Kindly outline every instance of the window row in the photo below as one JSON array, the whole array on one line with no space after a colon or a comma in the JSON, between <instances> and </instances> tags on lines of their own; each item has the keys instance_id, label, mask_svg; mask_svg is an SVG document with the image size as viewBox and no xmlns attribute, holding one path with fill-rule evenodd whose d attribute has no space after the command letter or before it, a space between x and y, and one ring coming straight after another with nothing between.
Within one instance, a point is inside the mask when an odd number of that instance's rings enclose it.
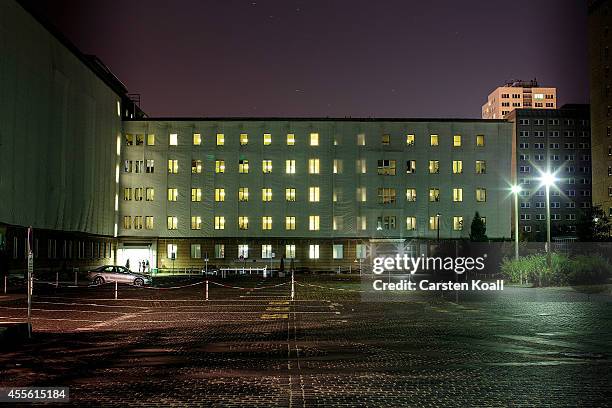
<instances>
[{"instance_id":1,"label":"window row","mask_svg":"<svg viewBox=\"0 0 612 408\"><path fill-rule=\"evenodd\" d=\"M125 133L125 142L126 146L141 146L146 144L148 146L154 146L156 142L155 134L139 134ZM310 133L308 139L310 146L320 146L320 138L319 133ZM464 136L457 134L452 136L451 146L456 147L461 147L464 142ZM193 133L191 137L191 145L196 146L200 146L203 142L203 138L201 133ZM214 140L216 146L224 146L226 141L225 133L215 133ZM296 143L296 137L295 133L287 133L284 137L284 141L287 146L294 146ZM437 134L429 134L429 146L439 146L441 137ZM416 134L406 134L403 136L407 146L413 146L416 142ZM168 146L178 146L178 133L170 133L168 137ZM240 146L245 146L249 144L249 133L240 133L238 138ZM261 140L264 146L271 145L273 139L271 133L263 133ZM366 146L366 136L364 133L356 134L356 145L361 146ZM382 145L391 145L391 134L381 134L379 140ZM475 146L482 147L485 145L485 135L479 134L475 136ZM340 144L336 138L333 145Z\"/></svg>"},{"instance_id":2,"label":"window row","mask_svg":"<svg viewBox=\"0 0 612 408\"><path fill-rule=\"evenodd\" d=\"M123 197L124 201L154 201L155 193L154 188L148 187L139 187L133 188L127 187L123 189ZM377 188L377 202L380 204L391 204L397 201L397 188ZM308 202L320 202L322 196L320 186L312 186L308 188ZM440 189L436 187L428 188L428 202L440 202ZM248 187L239 187L237 198L239 202L248 202L250 197L250 191ZM297 202L297 196L296 188L289 187L285 189L285 201L290 202ZM270 203L273 199L273 188L261 188L261 201ZM226 198L226 188L214 188L214 202L224 202ZM367 202L367 187L358 187L356 190L356 202ZM464 189L458 187L452 189L452 202L463 202ZM179 188L167 188L167 199L171 202L175 202L179 201ZM405 191L406 202L417 202L417 188L407 188ZM191 202L201 202L203 198L202 188L191 188ZM486 202L486 197L487 193L485 188L475 188L475 198L476 202ZM341 194L339 188L332 193L332 202L338 202Z\"/></svg>"},{"instance_id":3,"label":"window row","mask_svg":"<svg viewBox=\"0 0 612 408\"><path fill-rule=\"evenodd\" d=\"M282 258L295 259L297 253L295 244L291 244L279 245L274 248L272 244L262 244L260 246L262 259ZM253 257L252 247L247 244L239 244L237 249L236 258L241 260ZM321 245L317 244L311 244L306 247L308 252L309 259L319 259L321 251ZM332 255L333 259L344 259L345 253L343 244L332 244ZM193 259L202 259L202 245L193 243L190 246L190 257ZM214 244L214 259L226 259L226 253L225 244ZM166 258L171 259L177 259L178 255L178 248L177 244L167 244ZM366 258L367 254L367 248L365 244L356 244L355 251L356 258L362 260ZM284 251L282 255L273 251ZM203 257L208 260L208 255L206 252Z\"/></svg>"},{"instance_id":4,"label":"window row","mask_svg":"<svg viewBox=\"0 0 612 408\"><path fill-rule=\"evenodd\" d=\"M543 143L534 143L533 147L536 149L545 149L547 144ZM564 143L563 146L564 149L575 149L576 145L573 143ZM577 148L584 149L590 149L590 143L579 143ZM519 143L519 149L529 149L531 144L522 142L524 143ZM549 147L552 149L560 149L561 145L558 143L550 143Z\"/></svg>"},{"instance_id":5,"label":"window row","mask_svg":"<svg viewBox=\"0 0 612 408\"><path fill-rule=\"evenodd\" d=\"M137 230L154 228L154 216L123 216L123 229L133 229ZM376 230L394 230L398 228L397 220L397 216L379 216L376 221ZM320 231L320 215L309 215L307 223L309 231ZM284 220L284 230L289 231L296 230L298 225L296 216L286 216ZM243 216L239 216L237 220L237 225L239 230L248 230L250 225L250 221L255 217ZM441 215L429 216L428 223L428 228L433 231L438 229L441 222ZM262 231L272 230L273 222L273 216L264 216L260 218ZM214 216L214 230L224 230L226 225L226 216ZM344 229L344 217L340 216L333 216L332 229L336 231ZM417 217L413 216L406 217L405 226L406 230L413 231L417 229ZM452 216L452 230L459 231L463 229L463 216ZM202 230L202 216L191 216L191 230ZM174 216L167 216L167 230L178 230L178 217ZM356 220L357 230L367 230L367 218L364 216L358 216Z\"/></svg>"},{"instance_id":6,"label":"window row","mask_svg":"<svg viewBox=\"0 0 612 408\"><path fill-rule=\"evenodd\" d=\"M519 137L529 137L533 133L533 137L544 137L546 132L542 131L535 131L531 132L527 130L519 130ZM560 131L555 130L555 131L548 131L548 137L555 138L561 135ZM574 131L563 131L563 137L575 137L576 135ZM584 132L580 132L580 137L588 137L591 135L587 132L582 131Z\"/></svg>"},{"instance_id":7,"label":"window row","mask_svg":"<svg viewBox=\"0 0 612 408\"><path fill-rule=\"evenodd\" d=\"M562 123L567 126L572 126L576 123L574 119L563 119L561 123L560 119L553 118L548 120L548 125L559 125ZM530 118L522 118L518 120L520 125L530 125ZM545 124L545 119L532 119L534 125L540 126ZM590 122L589 120L584 119L579 121L581 126L589 126Z\"/></svg>"}]
</instances>

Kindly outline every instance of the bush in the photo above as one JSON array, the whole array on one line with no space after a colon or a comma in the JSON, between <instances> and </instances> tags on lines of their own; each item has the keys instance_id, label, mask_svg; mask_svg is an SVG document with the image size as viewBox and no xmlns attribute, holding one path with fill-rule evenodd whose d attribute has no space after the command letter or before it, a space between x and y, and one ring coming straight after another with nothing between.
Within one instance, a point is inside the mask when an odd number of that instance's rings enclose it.
<instances>
[{"instance_id":1,"label":"bush","mask_svg":"<svg viewBox=\"0 0 612 408\"><path fill-rule=\"evenodd\" d=\"M565 255L553 253L551 256L551 269L549 270L546 264L546 254L539 254L522 257L517 260L511 259L504 259L501 266L501 273L514 282L520 282L522 276L523 281L531 282L535 285L550 286L556 286L604 283L612 274L612 267L606 259L600 256L578 256L571 258Z\"/></svg>"}]
</instances>

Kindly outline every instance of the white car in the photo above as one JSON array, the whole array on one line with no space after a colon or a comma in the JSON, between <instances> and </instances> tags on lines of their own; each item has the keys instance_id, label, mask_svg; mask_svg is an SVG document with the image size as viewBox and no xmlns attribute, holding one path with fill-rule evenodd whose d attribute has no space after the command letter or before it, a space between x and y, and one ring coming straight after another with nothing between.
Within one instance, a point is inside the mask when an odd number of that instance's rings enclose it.
<instances>
[{"instance_id":1,"label":"white car","mask_svg":"<svg viewBox=\"0 0 612 408\"><path fill-rule=\"evenodd\" d=\"M89 271L88 272L88 279L95 284L102 284L106 282L114 282L132 284L136 286L142 286L151 284L151 278L140 273L133 272L124 266L110 265L105 265Z\"/></svg>"}]
</instances>

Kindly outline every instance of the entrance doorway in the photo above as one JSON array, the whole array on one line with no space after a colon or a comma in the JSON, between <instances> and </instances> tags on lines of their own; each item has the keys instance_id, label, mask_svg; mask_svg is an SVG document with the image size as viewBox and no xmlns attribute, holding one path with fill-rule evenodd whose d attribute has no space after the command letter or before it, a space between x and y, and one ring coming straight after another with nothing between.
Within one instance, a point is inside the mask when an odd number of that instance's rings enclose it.
<instances>
[{"instance_id":1,"label":"entrance doorway","mask_svg":"<svg viewBox=\"0 0 612 408\"><path fill-rule=\"evenodd\" d=\"M134 272L151 272L152 269L156 267L155 254L151 244L131 244L126 243L122 244L119 244L117 255L117 259L118 265L127 266L129 260L129 269ZM141 267L143 260L145 263L149 261L149 267L146 271Z\"/></svg>"}]
</instances>

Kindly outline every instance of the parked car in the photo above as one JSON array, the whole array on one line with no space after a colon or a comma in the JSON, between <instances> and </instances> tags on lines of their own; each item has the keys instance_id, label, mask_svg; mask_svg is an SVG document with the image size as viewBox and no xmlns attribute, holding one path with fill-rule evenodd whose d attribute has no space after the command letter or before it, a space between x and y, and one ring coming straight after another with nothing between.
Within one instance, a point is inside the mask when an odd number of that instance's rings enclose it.
<instances>
[{"instance_id":1,"label":"parked car","mask_svg":"<svg viewBox=\"0 0 612 408\"><path fill-rule=\"evenodd\" d=\"M102 284L106 282L115 282L132 284L136 286L142 286L151 284L151 280L150 277L143 274L130 271L129 269L123 266L111 265L105 265L89 271L88 272L88 279L95 284Z\"/></svg>"}]
</instances>

